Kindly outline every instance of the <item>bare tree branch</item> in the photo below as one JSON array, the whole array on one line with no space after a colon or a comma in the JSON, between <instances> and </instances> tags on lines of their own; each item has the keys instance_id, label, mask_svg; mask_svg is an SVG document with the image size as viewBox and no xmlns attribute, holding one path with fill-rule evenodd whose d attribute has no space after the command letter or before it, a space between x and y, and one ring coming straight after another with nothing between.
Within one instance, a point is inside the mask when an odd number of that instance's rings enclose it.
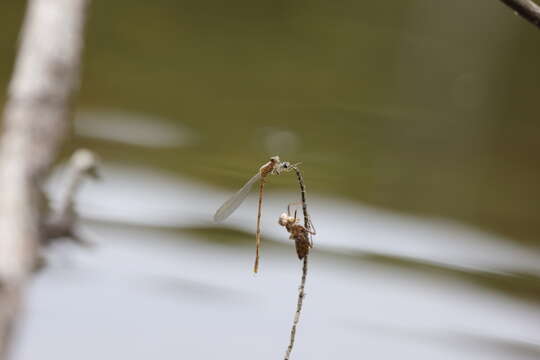
<instances>
[{"instance_id":1,"label":"bare tree branch","mask_svg":"<svg viewBox=\"0 0 540 360\"><path fill-rule=\"evenodd\" d=\"M41 222L40 201L40 184L52 163L67 132L71 110L72 95L77 88L86 9L89 0L29 0L21 35L21 42L4 112L4 126L0 146L0 359L6 359L9 339L25 285L35 263L40 234L39 226Z\"/></svg>"},{"instance_id":2,"label":"bare tree branch","mask_svg":"<svg viewBox=\"0 0 540 360\"><path fill-rule=\"evenodd\" d=\"M79 149L73 153L68 164L65 169L65 178L64 191L59 200L59 207L49 209L46 216L42 216L41 233L41 244L45 246L59 240L70 240L80 245L87 246L92 245L81 237L76 227L79 217L75 208L75 196L84 179L89 177L95 179L99 179L97 156L92 152L86 149Z\"/></svg>"},{"instance_id":3,"label":"bare tree branch","mask_svg":"<svg viewBox=\"0 0 540 360\"><path fill-rule=\"evenodd\" d=\"M528 21L540 28L540 6L535 3L531 0L499 0L511 8L519 15Z\"/></svg>"}]
</instances>

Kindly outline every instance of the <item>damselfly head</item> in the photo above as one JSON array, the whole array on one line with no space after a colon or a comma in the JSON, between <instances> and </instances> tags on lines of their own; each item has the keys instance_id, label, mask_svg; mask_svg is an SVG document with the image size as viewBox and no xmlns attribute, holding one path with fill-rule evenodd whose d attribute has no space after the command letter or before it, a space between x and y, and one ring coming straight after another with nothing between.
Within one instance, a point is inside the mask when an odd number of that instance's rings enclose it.
<instances>
[{"instance_id":1,"label":"damselfly head","mask_svg":"<svg viewBox=\"0 0 540 360\"><path fill-rule=\"evenodd\" d=\"M278 223L282 226L286 226L288 222L289 217L287 213L282 213L279 218Z\"/></svg>"},{"instance_id":2,"label":"damselfly head","mask_svg":"<svg viewBox=\"0 0 540 360\"><path fill-rule=\"evenodd\" d=\"M280 173L284 171L287 172L291 170L291 166L289 162L279 162L281 163L277 163L277 165L274 169L274 173L279 175Z\"/></svg>"},{"instance_id":3,"label":"damselfly head","mask_svg":"<svg viewBox=\"0 0 540 360\"><path fill-rule=\"evenodd\" d=\"M282 172L287 172L291 170L291 164L288 162L280 162L280 160L278 156L276 156L271 158L271 162L273 165L273 171L272 169L273 174L277 174L278 175Z\"/></svg>"}]
</instances>

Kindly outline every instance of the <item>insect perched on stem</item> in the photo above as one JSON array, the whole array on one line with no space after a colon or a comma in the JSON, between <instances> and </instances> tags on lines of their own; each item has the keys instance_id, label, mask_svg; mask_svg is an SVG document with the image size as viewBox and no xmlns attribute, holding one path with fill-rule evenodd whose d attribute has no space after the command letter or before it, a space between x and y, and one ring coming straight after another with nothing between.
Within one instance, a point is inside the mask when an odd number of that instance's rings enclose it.
<instances>
[{"instance_id":1,"label":"insect perched on stem","mask_svg":"<svg viewBox=\"0 0 540 360\"><path fill-rule=\"evenodd\" d=\"M314 230L307 229L307 228L299 223L299 219L297 217L297 211L294 212L294 216L291 216L291 209L290 209L293 204L289 204L287 208L287 213L282 213L279 218L278 222L281 226L285 227L290 234L290 239L295 241L296 250L298 257L300 260L307 256L309 252L313 245L310 236L316 234ZM313 227L310 219L309 224Z\"/></svg>"},{"instance_id":2,"label":"insect perched on stem","mask_svg":"<svg viewBox=\"0 0 540 360\"><path fill-rule=\"evenodd\" d=\"M281 162L279 156L273 156L266 164L262 165L257 173L249 180L230 198L217 210L214 216L214 221L219 222L223 221L229 217L240 205L247 197L254 183L259 182L259 193L257 219L256 232L256 253L254 267L254 272L258 273L259 261L260 235L260 222L262 211L262 205L264 185L267 176L273 174L278 175L284 171L290 171L292 167L289 162Z\"/></svg>"}]
</instances>

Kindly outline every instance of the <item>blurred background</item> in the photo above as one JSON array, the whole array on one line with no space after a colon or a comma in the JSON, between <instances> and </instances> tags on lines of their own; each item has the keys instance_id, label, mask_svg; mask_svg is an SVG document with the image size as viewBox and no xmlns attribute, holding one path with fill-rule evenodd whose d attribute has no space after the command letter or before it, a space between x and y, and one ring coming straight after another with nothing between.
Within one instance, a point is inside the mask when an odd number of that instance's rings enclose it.
<instances>
[{"instance_id":1,"label":"blurred background","mask_svg":"<svg viewBox=\"0 0 540 360\"><path fill-rule=\"evenodd\" d=\"M263 214L263 242L260 274L252 275L256 205L255 193L223 224L212 223L213 212L273 155L302 164L312 217L317 229L306 290L307 296L292 357L299 359L540 359L540 176L540 124L537 117L540 88L540 32L496 0L367 2L357 1L133 1L93 1L87 32L83 80L77 104L72 140L65 147L63 160L77 147L89 147L101 156L103 181L85 184L78 198L82 234L96 245L88 250L62 244L48 250L47 267L34 279L14 348L14 359L177 358L277 359L284 354L294 313L301 268L288 234L277 223L278 215L299 196L293 173L269 179ZM24 2L2 1L0 7L3 21L0 36L0 100L4 103L24 11ZM66 176L61 161L48 186L53 204Z\"/></svg>"}]
</instances>

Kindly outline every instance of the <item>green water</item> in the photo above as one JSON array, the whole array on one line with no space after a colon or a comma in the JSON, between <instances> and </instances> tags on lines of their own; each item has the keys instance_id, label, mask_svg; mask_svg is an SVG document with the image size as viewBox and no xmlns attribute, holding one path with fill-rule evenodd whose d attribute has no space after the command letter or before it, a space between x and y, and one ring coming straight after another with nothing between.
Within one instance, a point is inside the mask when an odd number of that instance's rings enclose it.
<instances>
[{"instance_id":1,"label":"green water","mask_svg":"<svg viewBox=\"0 0 540 360\"><path fill-rule=\"evenodd\" d=\"M207 183L235 187L273 152L293 161L302 161L312 191L339 196L398 211L456 219L536 246L540 229L540 170L538 158L540 147L540 124L537 119L540 67L540 32L494 0L367 2L281 1L263 2L241 1L93 1L87 35L82 88L78 103L80 108L119 109L160 116L193 129L199 140L190 146L155 150L77 138L69 146L89 145L107 159L160 167ZM4 100L18 32L24 10L22 2L4 1L0 5L3 22L0 34L0 99ZM295 134L293 146L275 149L264 145L265 135L279 130ZM276 178L274 187L294 186Z\"/></svg>"}]
</instances>

